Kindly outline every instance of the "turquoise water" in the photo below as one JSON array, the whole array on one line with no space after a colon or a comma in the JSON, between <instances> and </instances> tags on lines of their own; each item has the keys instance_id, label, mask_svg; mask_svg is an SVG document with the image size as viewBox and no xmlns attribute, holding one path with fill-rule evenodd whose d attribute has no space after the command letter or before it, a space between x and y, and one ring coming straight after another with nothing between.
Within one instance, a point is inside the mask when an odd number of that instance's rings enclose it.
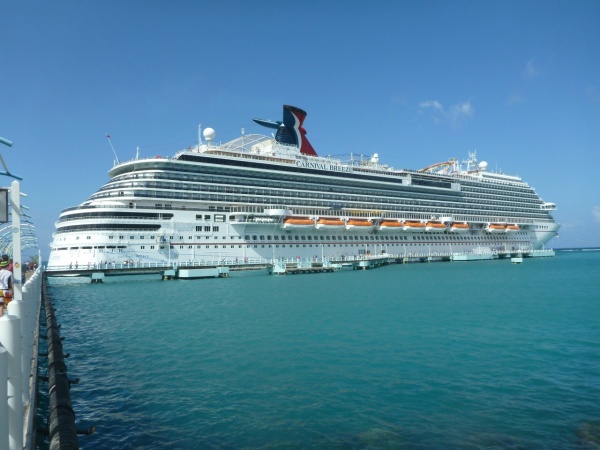
<instances>
[{"instance_id":1,"label":"turquoise water","mask_svg":"<svg viewBox=\"0 0 600 450\"><path fill-rule=\"evenodd\" d=\"M230 278L186 281L110 277L103 285L92 285L86 280L49 280L66 349L73 356L68 360L70 376L82 379L71 391L78 424L97 427L95 435L79 437L83 449L304 449L485 449L600 448L600 252L559 252L555 258L526 259L522 265L512 265L508 260L398 265L373 270L276 277L254 272L234 273Z\"/></svg>"}]
</instances>

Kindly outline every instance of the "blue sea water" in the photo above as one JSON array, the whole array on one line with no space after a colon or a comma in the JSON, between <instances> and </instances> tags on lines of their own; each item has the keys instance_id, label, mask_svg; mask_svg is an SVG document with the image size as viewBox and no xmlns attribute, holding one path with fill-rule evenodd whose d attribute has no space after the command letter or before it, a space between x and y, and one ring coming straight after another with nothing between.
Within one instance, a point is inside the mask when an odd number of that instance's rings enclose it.
<instances>
[{"instance_id":1,"label":"blue sea water","mask_svg":"<svg viewBox=\"0 0 600 450\"><path fill-rule=\"evenodd\" d=\"M234 272L230 278L187 281L113 277L98 286L83 280L50 279L50 294L54 298L68 359L69 375L82 380L70 390L79 426L96 426L95 435L79 437L81 449L491 449L600 448L600 252L558 252L556 257L528 259L516 266L506 260L395 265L372 270L289 276L269 276L262 272Z\"/></svg>"}]
</instances>

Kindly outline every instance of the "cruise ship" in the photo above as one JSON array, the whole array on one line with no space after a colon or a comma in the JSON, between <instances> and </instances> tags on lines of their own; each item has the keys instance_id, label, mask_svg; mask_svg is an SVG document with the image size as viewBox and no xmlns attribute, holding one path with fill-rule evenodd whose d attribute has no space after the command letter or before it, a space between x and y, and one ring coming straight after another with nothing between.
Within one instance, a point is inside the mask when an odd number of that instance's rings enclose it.
<instances>
[{"instance_id":1,"label":"cruise ship","mask_svg":"<svg viewBox=\"0 0 600 450\"><path fill-rule=\"evenodd\" d=\"M244 134L230 142L216 143L214 129L199 130L199 142L169 157L136 158L126 162L116 162L109 172L110 180L80 205L63 210L57 222L48 263L48 271L124 264L201 264L211 261L230 261L241 262L295 258L338 259L385 254L413 255L524 251L540 249L557 234L559 227L551 214L556 204L543 201L533 188L517 176L489 171L486 162L477 160L475 152L462 162L454 158L418 170L396 169L380 162L378 154L340 158L319 156L308 140L303 125L307 112L285 104L282 121L254 119L255 123L274 130L270 135Z\"/></svg>"}]
</instances>

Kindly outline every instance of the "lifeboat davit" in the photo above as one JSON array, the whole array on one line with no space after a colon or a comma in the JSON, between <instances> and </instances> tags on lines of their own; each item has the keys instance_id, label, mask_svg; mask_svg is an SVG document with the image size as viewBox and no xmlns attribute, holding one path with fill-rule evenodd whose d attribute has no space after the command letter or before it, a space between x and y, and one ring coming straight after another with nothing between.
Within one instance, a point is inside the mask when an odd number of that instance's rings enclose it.
<instances>
[{"instance_id":1,"label":"lifeboat davit","mask_svg":"<svg viewBox=\"0 0 600 450\"><path fill-rule=\"evenodd\" d=\"M403 224L401 221L395 220L382 220L379 224L379 230L382 231L395 231L399 230L403 228Z\"/></svg>"},{"instance_id":2,"label":"lifeboat davit","mask_svg":"<svg viewBox=\"0 0 600 450\"><path fill-rule=\"evenodd\" d=\"M487 225L486 230L489 233L494 233L496 234L501 233L505 233L507 228L506 224L491 223Z\"/></svg>"},{"instance_id":3,"label":"lifeboat davit","mask_svg":"<svg viewBox=\"0 0 600 450\"><path fill-rule=\"evenodd\" d=\"M520 231L520 227L518 225L514 224L511 224L506 226L506 232L509 233L513 233L519 231Z\"/></svg>"},{"instance_id":4,"label":"lifeboat davit","mask_svg":"<svg viewBox=\"0 0 600 450\"><path fill-rule=\"evenodd\" d=\"M420 232L424 232L426 227L425 223L424 223L417 221L408 221L408 220L404 222L403 226L403 230L405 231Z\"/></svg>"},{"instance_id":5,"label":"lifeboat davit","mask_svg":"<svg viewBox=\"0 0 600 450\"><path fill-rule=\"evenodd\" d=\"M470 227L468 223L464 222L464 223L459 222L455 222L450 225L449 231L453 233L464 233L469 231Z\"/></svg>"},{"instance_id":6,"label":"lifeboat davit","mask_svg":"<svg viewBox=\"0 0 600 450\"><path fill-rule=\"evenodd\" d=\"M441 222L431 221L430 221L426 223L425 231L432 232L443 232L447 229L446 224L445 224Z\"/></svg>"},{"instance_id":7,"label":"lifeboat davit","mask_svg":"<svg viewBox=\"0 0 600 450\"><path fill-rule=\"evenodd\" d=\"M346 224L346 229L351 230L363 230L367 231L371 229L373 227L373 223L370 220L366 219L349 219Z\"/></svg>"},{"instance_id":8,"label":"lifeboat davit","mask_svg":"<svg viewBox=\"0 0 600 450\"><path fill-rule=\"evenodd\" d=\"M321 218L317 220L316 227L318 229L340 229L345 227L345 223L343 220L335 218Z\"/></svg>"},{"instance_id":9,"label":"lifeboat davit","mask_svg":"<svg viewBox=\"0 0 600 450\"><path fill-rule=\"evenodd\" d=\"M283 220L282 227L286 229L297 228L308 228L314 226L314 221L307 217L287 217Z\"/></svg>"}]
</instances>

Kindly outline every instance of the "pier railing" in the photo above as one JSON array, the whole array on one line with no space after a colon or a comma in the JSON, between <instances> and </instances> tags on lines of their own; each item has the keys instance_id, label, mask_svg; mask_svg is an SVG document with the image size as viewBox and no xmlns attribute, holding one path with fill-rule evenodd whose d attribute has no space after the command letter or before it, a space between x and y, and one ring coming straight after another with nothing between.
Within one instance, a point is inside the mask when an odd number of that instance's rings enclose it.
<instances>
[{"instance_id":1,"label":"pier railing","mask_svg":"<svg viewBox=\"0 0 600 450\"><path fill-rule=\"evenodd\" d=\"M22 300L15 299L8 304L7 310L0 319L0 450L18 450L35 448L34 412L35 414L38 356L39 318L41 299L41 287L42 275L41 268L38 268L22 287Z\"/></svg>"}]
</instances>

